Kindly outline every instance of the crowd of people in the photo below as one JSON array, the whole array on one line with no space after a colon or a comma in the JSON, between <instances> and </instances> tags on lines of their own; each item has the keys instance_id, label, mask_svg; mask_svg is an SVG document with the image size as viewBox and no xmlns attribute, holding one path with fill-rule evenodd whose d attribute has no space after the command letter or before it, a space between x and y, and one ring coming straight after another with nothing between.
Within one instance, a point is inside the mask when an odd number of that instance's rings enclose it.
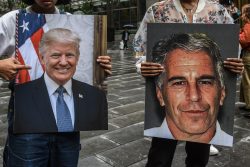
<instances>
[{"instance_id":1,"label":"crowd of people","mask_svg":"<svg viewBox=\"0 0 250 167\"><path fill-rule=\"evenodd\" d=\"M17 134L13 133L14 101L15 87L13 83L19 70L36 70L27 65L23 65L15 57L15 40L16 14L20 12L31 13L58 14L68 14L59 10L56 5L69 3L71 0L22 0L29 5L26 9L12 11L3 15L0 19L0 59L0 77L10 81L11 96L9 104L8 115L8 136L4 151L3 167L24 166L57 166L62 163L66 166L77 166L80 147L79 138L79 131L74 131L74 121L72 121L72 114L66 114L71 116L71 120L65 117L64 121L69 123L66 125L57 125L58 131L51 134L43 133ZM136 64L137 70L143 77L158 77L165 72L165 65L158 62L154 62L146 61L147 33L147 23L180 23L184 24L188 23L217 24L234 24L234 14L239 13L235 6L231 6L230 11L228 10L216 0L166 0L155 3L148 8L133 41L133 45L137 60ZM41 52L44 54L41 61L45 64L45 74L36 78L35 82L39 81L48 87L52 83L55 89L54 105L51 106L55 111L59 109L63 111L70 110L67 105L74 106L74 101L66 105L63 99L68 94L74 90L73 85L76 82L72 79L78 60L78 44L79 40L69 31L70 43L64 38L54 43L52 47L47 46L52 52ZM242 58L227 58L223 63L224 69L242 76L242 81L243 95L245 104L244 109L250 111L250 57L250 4L242 6L242 12L241 17L243 24L239 37L242 50ZM171 166L178 140L153 137L148 155L147 167L167 167ZM204 142L200 143L187 140L185 148L187 155L185 162L187 167L202 167L207 165L211 151L215 148L211 144ZM106 55L100 55L96 60L107 74L111 75L111 58ZM103 102L103 107L105 107L105 97L100 90L87 86L88 92L95 92L92 98L97 98ZM122 35L122 39L124 43L124 49L128 49L127 42L129 38L129 33L125 30ZM181 50L175 49L169 53L182 52L180 53L190 55ZM206 80L210 80L215 77L211 74ZM160 100L163 104L169 102L164 100ZM52 53L56 47L58 49L56 53ZM80 87L84 87L84 83L79 83ZM58 103L63 104L63 106L57 107ZM165 92L158 91L159 95ZM250 117L248 113L244 116ZM66 43L60 42L65 40ZM211 62L208 58L206 61ZM224 99L222 95L220 99ZM217 126L213 123L213 127ZM222 85L217 86L222 88ZM221 91L220 95L224 93Z\"/></svg>"}]
</instances>

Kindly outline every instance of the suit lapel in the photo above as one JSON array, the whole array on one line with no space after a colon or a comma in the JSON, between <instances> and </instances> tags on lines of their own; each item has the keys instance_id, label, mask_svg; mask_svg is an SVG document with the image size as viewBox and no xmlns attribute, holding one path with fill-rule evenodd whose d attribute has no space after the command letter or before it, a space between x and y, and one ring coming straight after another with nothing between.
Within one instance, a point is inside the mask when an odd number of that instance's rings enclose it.
<instances>
[{"instance_id":1,"label":"suit lapel","mask_svg":"<svg viewBox=\"0 0 250 167\"><path fill-rule=\"evenodd\" d=\"M85 93L83 88L76 80L72 79L72 88L74 100L75 119L75 123L74 130L79 131L79 123L84 119L86 118L80 118L82 114L80 114L81 110L86 109L86 93Z\"/></svg>"},{"instance_id":2,"label":"suit lapel","mask_svg":"<svg viewBox=\"0 0 250 167\"><path fill-rule=\"evenodd\" d=\"M45 124L47 124L47 127L51 127L51 129L48 129L48 133L50 131L57 131L57 127L55 118L53 112L50 100L48 93L47 88L45 84L44 77L42 76L41 78L36 81L39 83L35 84L35 88L33 92L33 98L35 102L35 106L36 105L38 110L41 117L41 119L43 119Z\"/></svg>"}]
</instances>

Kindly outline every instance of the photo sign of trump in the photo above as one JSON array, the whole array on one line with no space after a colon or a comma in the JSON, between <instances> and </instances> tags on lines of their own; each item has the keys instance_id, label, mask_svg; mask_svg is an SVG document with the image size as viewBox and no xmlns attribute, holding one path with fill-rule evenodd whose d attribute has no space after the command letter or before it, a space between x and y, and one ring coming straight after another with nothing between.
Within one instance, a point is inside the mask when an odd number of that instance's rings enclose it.
<instances>
[{"instance_id":1,"label":"photo sign of trump","mask_svg":"<svg viewBox=\"0 0 250 167\"><path fill-rule=\"evenodd\" d=\"M32 68L28 70L19 70L15 80L14 133L36 133L59 132L67 132L59 129L68 121L69 131L76 131L99 130L107 129L107 101L105 93L98 88L102 84L104 77L104 71L96 61L97 57L102 55L106 55L106 36L107 16L81 15L53 14L45 14L23 13L21 10L16 17L16 59L22 64L28 65Z\"/></svg>"},{"instance_id":2,"label":"photo sign of trump","mask_svg":"<svg viewBox=\"0 0 250 167\"><path fill-rule=\"evenodd\" d=\"M202 24L156 24L148 24L147 40L147 61L161 64L164 70L160 75L146 80L145 115L145 126L144 135L147 136L164 138L203 143L207 143L228 146L232 146L233 142L233 129L236 89L236 74L231 72L223 66L223 61L227 58L237 58L238 54L238 37L239 25L212 24L208 25Z\"/></svg>"}]
</instances>

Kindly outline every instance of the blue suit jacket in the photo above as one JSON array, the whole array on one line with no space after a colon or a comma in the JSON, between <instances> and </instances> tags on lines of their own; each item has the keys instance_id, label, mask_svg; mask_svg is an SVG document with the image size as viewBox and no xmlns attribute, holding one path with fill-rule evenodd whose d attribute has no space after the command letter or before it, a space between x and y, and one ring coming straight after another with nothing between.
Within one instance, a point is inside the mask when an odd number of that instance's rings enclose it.
<instances>
[{"instance_id":1,"label":"blue suit jacket","mask_svg":"<svg viewBox=\"0 0 250 167\"><path fill-rule=\"evenodd\" d=\"M39 133L58 132L55 118L52 109L49 97L43 76L38 79L24 84L16 85L15 88L15 95L14 121L14 133ZM108 129L107 104L107 100L104 92L95 87L79 81L72 79L72 88L74 101L75 117L74 131L102 130Z\"/></svg>"}]
</instances>

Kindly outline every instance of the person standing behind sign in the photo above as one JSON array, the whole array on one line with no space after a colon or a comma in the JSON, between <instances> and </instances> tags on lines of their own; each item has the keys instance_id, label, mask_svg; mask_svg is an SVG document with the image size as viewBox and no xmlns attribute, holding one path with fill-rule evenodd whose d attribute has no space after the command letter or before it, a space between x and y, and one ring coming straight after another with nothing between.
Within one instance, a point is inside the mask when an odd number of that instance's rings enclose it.
<instances>
[{"instance_id":1,"label":"person standing behind sign","mask_svg":"<svg viewBox=\"0 0 250 167\"><path fill-rule=\"evenodd\" d=\"M134 50L138 59L137 64L136 62L137 71L140 72L142 76L147 77L153 77L158 75L163 72L164 68L158 63L146 62L146 50L147 40L146 36L147 30L147 23L193 23L216 24L233 24L233 20L225 8L216 1L212 0L165 0L154 4L148 9L136 34L133 42ZM148 158L147 167L167 167L171 166L174 154L176 148L177 142L176 140L165 139L153 137L151 143L151 147L149 151ZM190 142L186 142L186 147L185 147L187 155L185 163L189 167L197 166L202 167L208 163L210 146L209 144L196 143ZM238 73L242 72L243 68L242 59L228 58L224 63L224 67L233 72ZM212 149L215 147L211 147Z\"/></svg>"},{"instance_id":2,"label":"person standing behind sign","mask_svg":"<svg viewBox=\"0 0 250 167\"><path fill-rule=\"evenodd\" d=\"M60 11L55 5L66 4L70 3L70 0L23 0L23 2L30 6L26 7L28 8L12 11L7 13L0 18L0 58L5 58L0 60L0 77L10 81L14 79L19 70L26 69L30 69L30 65L21 65L19 61L14 58L15 48L15 36L16 18L16 14L20 12L31 13L55 14L65 13ZM11 156L17 157L17 155L10 154L11 152L10 147L15 147L15 144L22 140L22 137L25 138L28 136L20 134L20 140L17 140L17 138L13 138L13 118L14 112L13 114L14 104L14 91L13 84L9 86L12 91L11 97L9 102L8 115L8 135L4 151L3 158L3 166L11 167L7 163ZM108 56L98 56L97 61L104 69L107 74L111 74L111 58ZM12 139L12 145L8 142ZM20 163L13 163L15 164L20 166ZM28 162L32 163L31 161L27 160L27 164ZM20 154L23 155L21 150ZM20 157L22 160L26 160ZM30 165L33 166L38 166L36 165ZM30 138L27 139L30 140ZM23 165L26 166L28 165Z\"/></svg>"},{"instance_id":3,"label":"person standing behind sign","mask_svg":"<svg viewBox=\"0 0 250 167\"><path fill-rule=\"evenodd\" d=\"M243 48L242 53L243 56L242 57L245 69L242 75L242 84L243 94L244 100L246 104L243 109L249 111L245 116L250 116L250 8L250 4L247 4L242 7L242 20L244 23L244 25L241 30L239 36L239 40L242 47Z\"/></svg>"}]
</instances>

